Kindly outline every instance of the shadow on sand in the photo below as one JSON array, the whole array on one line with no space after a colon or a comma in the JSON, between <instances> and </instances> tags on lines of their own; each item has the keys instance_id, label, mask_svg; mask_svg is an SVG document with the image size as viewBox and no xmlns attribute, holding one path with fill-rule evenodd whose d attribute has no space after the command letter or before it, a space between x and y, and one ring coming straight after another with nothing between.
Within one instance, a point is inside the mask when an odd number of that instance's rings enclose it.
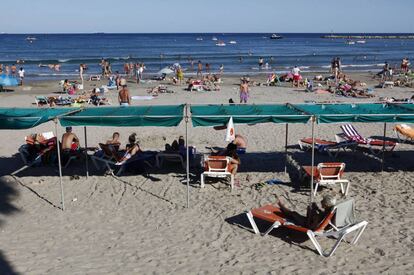
<instances>
[{"instance_id":1,"label":"shadow on sand","mask_svg":"<svg viewBox=\"0 0 414 275\"><path fill-rule=\"evenodd\" d=\"M14 183L6 180L4 177L0 177L0 213L1 217L0 222L0 226L2 226L4 222L4 217L18 213L19 209L13 205L13 200L19 196L19 193ZM12 266L8 261L3 251L0 250L0 274L19 274L15 272Z\"/></svg>"}]
</instances>

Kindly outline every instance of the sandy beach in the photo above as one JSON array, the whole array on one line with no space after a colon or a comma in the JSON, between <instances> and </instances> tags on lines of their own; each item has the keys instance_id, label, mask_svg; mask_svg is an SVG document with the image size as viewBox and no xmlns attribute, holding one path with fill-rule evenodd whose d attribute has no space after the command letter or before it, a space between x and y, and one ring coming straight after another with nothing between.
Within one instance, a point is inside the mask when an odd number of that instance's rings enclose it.
<instances>
[{"instance_id":1,"label":"sandy beach","mask_svg":"<svg viewBox=\"0 0 414 275\"><path fill-rule=\"evenodd\" d=\"M285 174L285 124L236 125L236 132L248 138L248 153L241 156L242 163L238 176L241 186L233 191L223 182L215 182L200 189L200 168L197 162L191 170L190 208L186 208L186 192L185 171L177 164L167 164L161 169L153 168L142 174L128 172L120 177L106 176L89 163L90 177L85 177L85 162L75 163L63 171L66 211L60 211L60 187L57 167L49 166L28 168L14 176L9 175L23 165L17 152L27 134L54 131L54 124L50 122L28 130L0 130L0 167L0 274L37 274L328 274L411 274L414 267L414 188L414 172L413 143L398 144L394 152L385 154L384 172L381 172L381 161L362 147L355 152L341 153L336 160L346 163L345 176L352 184L348 196L355 199L358 220L368 220L368 227L355 247L343 242L332 258L324 258L318 255L311 242L301 234L292 234L283 229L274 230L269 236L263 237L253 234L244 213L252 208L276 201L276 195L284 198L288 205L303 214L309 201L309 189L296 190L298 166L311 164L311 153L299 150L298 139L312 136L310 123L289 125L288 150L290 160ZM252 86L249 103L358 102L379 102L379 97L410 98L414 93L413 88L375 88L374 98L348 98L325 94L306 93L303 88L292 88L287 82L278 87ZM149 101L133 100L131 105L204 104L227 104L230 98L238 102L240 77L225 76L219 92L187 92L184 85L176 86L164 81L173 92L160 95ZM143 127L139 128L110 128L88 127L88 146L96 146L110 137L114 131L119 131L123 147L130 133L136 132L143 149L159 151L185 132L185 126L182 122L178 127L168 128ZM13 88L14 92L0 93L0 107L34 107L35 95L59 95L58 81L27 82L23 87ZM190 127L188 144L196 147L198 154L208 153L208 146L226 147L225 131L217 131L209 127ZM316 126L315 137L333 140L335 134L340 132L340 124L322 124ZM363 136L383 136L383 123L363 124L353 124ZM131 79L128 84L132 96L148 96L146 89L156 86L160 82L148 81L138 86ZM369 88L377 84L369 73L351 73L351 78L366 83ZM280 183L255 190L255 184L276 178ZM90 90L108 82L85 81L85 89ZM109 91L105 96L117 107L117 91ZM84 145L83 126L72 128ZM388 124L386 134L389 139L396 140L392 124ZM333 190L325 189L316 197L319 202L322 194L335 192L341 198L338 186ZM323 154L315 154L316 163L333 160ZM251 76L252 81L264 83L267 79L264 75ZM328 247L335 241L326 238L321 243Z\"/></svg>"}]
</instances>

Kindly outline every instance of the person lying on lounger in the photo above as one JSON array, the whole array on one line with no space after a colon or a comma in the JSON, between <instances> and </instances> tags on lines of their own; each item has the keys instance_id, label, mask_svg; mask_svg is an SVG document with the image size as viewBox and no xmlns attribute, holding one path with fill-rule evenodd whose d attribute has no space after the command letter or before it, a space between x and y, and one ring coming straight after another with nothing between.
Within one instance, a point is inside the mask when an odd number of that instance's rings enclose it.
<instances>
[{"instance_id":1,"label":"person lying on lounger","mask_svg":"<svg viewBox=\"0 0 414 275\"><path fill-rule=\"evenodd\" d=\"M129 142L126 146L126 148L124 152L122 157L118 159L117 165L121 165L126 161L135 155L136 155L143 152L140 147L139 142L136 141L136 133L134 133L129 136L128 141Z\"/></svg>"},{"instance_id":2,"label":"person lying on lounger","mask_svg":"<svg viewBox=\"0 0 414 275\"><path fill-rule=\"evenodd\" d=\"M329 195L325 195L321 201L321 205L323 209L320 209L314 201L311 205L307 207L307 211L306 216L304 216L295 211L288 209L282 201L278 197L278 205L281 210L285 216L293 221L296 225L304 227L313 230L317 229L321 223L330 212L331 214L332 208L336 205L336 200L334 196Z\"/></svg>"}]
</instances>

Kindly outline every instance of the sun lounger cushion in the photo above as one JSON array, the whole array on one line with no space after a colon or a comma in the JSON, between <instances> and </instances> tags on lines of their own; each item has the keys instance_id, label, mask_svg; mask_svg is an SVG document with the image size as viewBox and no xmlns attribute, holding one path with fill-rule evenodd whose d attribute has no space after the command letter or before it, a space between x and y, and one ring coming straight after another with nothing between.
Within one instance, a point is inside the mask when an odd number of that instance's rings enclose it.
<instances>
[{"instance_id":1,"label":"sun lounger cushion","mask_svg":"<svg viewBox=\"0 0 414 275\"><path fill-rule=\"evenodd\" d=\"M408 138L413 139L414 139L414 128L412 128L406 124L395 125L395 130L397 131Z\"/></svg>"}]
</instances>

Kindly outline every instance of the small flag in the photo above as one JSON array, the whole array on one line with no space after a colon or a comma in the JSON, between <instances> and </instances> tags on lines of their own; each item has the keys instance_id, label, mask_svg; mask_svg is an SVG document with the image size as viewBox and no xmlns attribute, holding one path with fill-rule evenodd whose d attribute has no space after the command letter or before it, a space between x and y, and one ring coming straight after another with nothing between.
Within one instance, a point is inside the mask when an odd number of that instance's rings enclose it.
<instances>
[{"instance_id":1,"label":"small flag","mask_svg":"<svg viewBox=\"0 0 414 275\"><path fill-rule=\"evenodd\" d=\"M232 142L235 138L235 130L233 120L231 116L227 125L226 136L225 142Z\"/></svg>"}]
</instances>

